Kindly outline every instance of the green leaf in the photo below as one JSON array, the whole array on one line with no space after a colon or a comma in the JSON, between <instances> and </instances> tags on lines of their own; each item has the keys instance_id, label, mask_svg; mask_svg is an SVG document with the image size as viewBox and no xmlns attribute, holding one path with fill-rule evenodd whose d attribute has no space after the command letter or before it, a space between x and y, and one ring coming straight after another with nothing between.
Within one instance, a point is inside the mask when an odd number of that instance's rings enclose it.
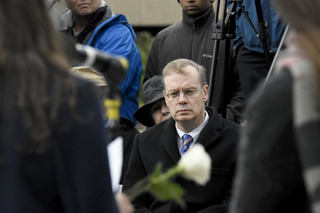
<instances>
[{"instance_id":1,"label":"green leaf","mask_svg":"<svg viewBox=\"0 0 320 213\"><path fill-rule=\"evenodd\" d=\"M181 198L181 197L184 193L184 191L181 186L172 182L171 180L167 180L160 182L155 180L156 184L152 184L153 182L151 178L151 184L149 187L149 191L160 200L162 201L173 200L178 203L181 207L185 209L186 207L185 203L184 202Z\"/></svg>"}]
</instances>

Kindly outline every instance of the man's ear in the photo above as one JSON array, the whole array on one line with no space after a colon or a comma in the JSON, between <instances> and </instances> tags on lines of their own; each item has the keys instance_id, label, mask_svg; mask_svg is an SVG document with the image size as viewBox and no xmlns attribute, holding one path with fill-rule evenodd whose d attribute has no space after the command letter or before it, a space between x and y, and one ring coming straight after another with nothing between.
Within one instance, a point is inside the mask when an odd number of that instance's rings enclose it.
<instances>
[{"instance_id":1,"label":"man's ear","mask_svg":"<svg viewBox=\"0 0 320 213\"><path fill-rule=\"evenodd\" d=\"M204 94L204 96L203 99L205 103L208 99L209 93L208 89L209 90L208 84L207 86L206 84L203 88Z\"/></svg>"}]
</instances>

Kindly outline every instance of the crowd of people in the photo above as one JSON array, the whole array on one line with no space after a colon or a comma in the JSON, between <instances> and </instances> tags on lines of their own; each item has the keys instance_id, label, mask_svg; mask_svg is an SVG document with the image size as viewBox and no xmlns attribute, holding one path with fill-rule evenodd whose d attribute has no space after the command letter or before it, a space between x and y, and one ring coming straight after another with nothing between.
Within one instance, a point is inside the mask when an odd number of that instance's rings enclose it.
<instances>
[{"instance_id":1,"label":"crowd of people","mask_svg":"<svg viewBox=\"0 0 320 213\"><path fill-rule=\"evenodd\" d=\"M181 5L182 20L160 31L155 37L147 60L144 79L141 79L143 67L134 29L124 15L115 13L104 0L64 0L67 10L56 18L50 11L50 7L58 1L20 0L0 0L0 212L7 213L40 212L92 212L123 213L142 212L175 213L275 213L279 212L320 213L320 160L318 153L320 149L320 32L320 0L248 0L238 1L226 0L226 6L237 4L233 16L235 23L235 39L222 39L217 56L217 68L213 69L216 43L212 35L213 23L217 14L213 6L214 0L177 0L177 5ZM127 192L137 183L152 174L159 162L165 171L175 166L195 144L201 144L211 158L210 179L204 186L178 175L173 181L183 188L184 208L174 200L164 201L146 190L132 200ZM120 56L128 62L125 75L116 85L103 73L115 71L113 66L98 67L83 66L74 44L89 46L99 55ZM120 102L113 101L110 109L109 91L120 93ZM117 144L120 137L121 145L110 154L111 144ZM139 107L138 96L141 89L144 103ZM147 128L142 131L137 129L138 122ZM119 178L115 178L116 171L115 166L119 169ZM122 159L111 159L118 153ZM119 137L109 138L111 132ZM280 40L284 40L284 48L280 46ZM114 181L120 186L115 191ZM283 34L287 27L289 34ZM93 60L91 55L86 60Z\"/></svg>"}]
</instances>

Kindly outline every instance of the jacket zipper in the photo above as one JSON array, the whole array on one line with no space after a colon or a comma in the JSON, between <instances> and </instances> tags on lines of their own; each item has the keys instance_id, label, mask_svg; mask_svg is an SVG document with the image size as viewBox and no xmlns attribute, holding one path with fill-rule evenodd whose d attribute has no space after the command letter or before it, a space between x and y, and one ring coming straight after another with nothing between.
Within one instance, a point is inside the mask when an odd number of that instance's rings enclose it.
<instances>
[{"instance_id":1,"label":"jacket zipper","mask_svg":"<svg viewBox=\"0 0 320 213\"><path fill-rule=\"evenodd\" d=\"M194 50L195 46L194 48L195 42L195 36L196 32L195 34L196 30L196 26L194 22L192 26L193 31L192 46L191 56L192 60L195 60L194 55Z\"/></svg>"}]
</instances>

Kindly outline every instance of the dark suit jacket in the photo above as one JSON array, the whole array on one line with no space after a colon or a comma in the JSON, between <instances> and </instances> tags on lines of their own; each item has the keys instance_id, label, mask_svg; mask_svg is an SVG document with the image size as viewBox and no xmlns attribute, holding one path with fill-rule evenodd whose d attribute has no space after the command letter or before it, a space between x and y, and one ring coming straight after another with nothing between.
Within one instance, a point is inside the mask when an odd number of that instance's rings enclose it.
<instances>
[{"instance_id":1,"label":"dark suit jacket","mask_svg":"<svg viewBox=\"0 0 320 213\"><path fill-rule=\"evenodd\" d=\"M235 156L236 145L238 138L239 125L224 119L213 109L207 108L209 116L209 122L201 132L196 143L201 143L212 158L212 163L211 178L209 182L206 186L201 186L192 181L187 180L177 176L174 181L182 186L186 192L183 198L187 205L187 211L183 211L176 203L170 202L162 203L149 194L143 194L133 201L138 212L160 212L167 213L171 212L175 213L182 212L227 212L227 207L229 202L231 187L234 173L236 154ZM130 188L138 181L144 177L151 174L156 164L161 161L164 171L175 165L180 160L180 155L177 144L177 135L175 127L175 121L171 118L155 126L136 136L133 150L131 156L128 170L125 177L123 189L125 191Z\"/></svg>"}]
</instances>

